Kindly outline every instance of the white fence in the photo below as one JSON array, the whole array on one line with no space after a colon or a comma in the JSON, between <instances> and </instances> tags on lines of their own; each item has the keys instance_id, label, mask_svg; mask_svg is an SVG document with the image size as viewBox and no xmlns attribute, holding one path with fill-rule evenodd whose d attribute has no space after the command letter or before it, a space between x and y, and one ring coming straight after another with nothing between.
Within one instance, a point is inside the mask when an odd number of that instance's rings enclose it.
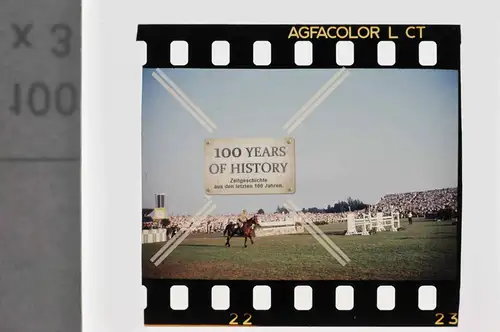
<instances>
[{"instance_id":1,"label":"white fence","mask_svg":"<svg viewBox=\"0 0 500 332\"><path fill-rule=\"evenodd\" d=\"M397 231L400 227L400 220L399 213L393 213L389 216L383 216L383 212L377 212L376 216L372 218L371 214L363 214L362 218L356 218L354 213L349 213L347 220L347 230L346 235L369 235L372 228L378 232L389 231Z\"/></svg>"},{"instance_id":2,"label":"white fence","mask_svg":"<svg viewBox=\"0 0 500 332\"><path fill-rule=\"evenodd\" d=\"M267 236L276 235L291 234L300 233L304 232L304 227L298 223L295 218L291 217L284 221L268 222L260 222L258 227L255 230L256 236Z\"/></svg>"},{"instance_id":3,"label":"white fence","mask_svg":"<svg viewBox=\"0 0 500 332\"><path fill-rule=\"evenodd\" d=\"M148 243L167 242L167 230L165 229L152 229L148 230L143 230L142 233L142 242L143 244Z\"/></svg>"}]
</instances>

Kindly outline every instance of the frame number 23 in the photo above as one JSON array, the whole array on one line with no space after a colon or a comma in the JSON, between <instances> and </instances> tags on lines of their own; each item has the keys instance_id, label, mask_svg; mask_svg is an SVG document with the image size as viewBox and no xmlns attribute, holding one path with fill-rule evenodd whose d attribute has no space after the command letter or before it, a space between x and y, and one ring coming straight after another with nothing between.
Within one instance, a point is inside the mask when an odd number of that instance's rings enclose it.
<instances>
[{"instance_id":1,"label":"frame number 23","mask_svg":"<svg viewBox=\"0 0 500 332\"><path fill-rule=\"evenodd\" d=\"M441 326L446 325L457 325L458 323L458 314L456 313L448 313L447 315L442 313L436 313L435 316L436 318L435 325Z\"/></svg>"},{"instance_id":2,"label":"frame number 23","mask_svg":"<svg viewBox=\"0 0 500 332\"><path fill-rule=\"evenodd\" d=\"M252 315L248 313L246 313L243 315L245 319L243 320L242 325L246 325L247 326L252 325L251 321ZM238 316L239 318L238 314L234 313L229 314L232 318L229 323L229 325L239 325Z\"/></svg>"}]
</instances>

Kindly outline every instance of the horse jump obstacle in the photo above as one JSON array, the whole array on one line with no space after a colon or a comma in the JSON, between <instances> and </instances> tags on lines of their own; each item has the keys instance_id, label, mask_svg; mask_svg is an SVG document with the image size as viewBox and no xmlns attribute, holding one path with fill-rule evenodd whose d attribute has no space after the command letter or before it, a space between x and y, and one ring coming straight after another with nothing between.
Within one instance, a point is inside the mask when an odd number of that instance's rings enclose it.
<instances>
[{"instance_id":1,"label":"horse jump obstacle","mask_svg":"<svg viewBox=\"0 0 500 332\"><path fill-rule=\"evenodd\" d=\"M304 232L304 227L298 223L295 217L291 217L293 218L288 218L284 221L270 222L260 222L259 225L260 227L255 228L256 236L264 236L279 235L300 233Z\"/></svg>"},{"instance_id":2,"label":"horse jump obstacle","mask_svg":"<svg viewBox=\"0 0 500 332\"><path fill-rule=\"evenodd\" d=\"M371 215L371 213L367 214L363 214L363 217L356 219L354 213L349 213L347 220L347 231L345 235L369 235L370 230L374 229L378 232L387 231L397 231L400 227L400 218L399 213L392 212L390 216L383 216L383 212L377 212L375 219Z\"/></svg>"},{"instance_id":3,"label":"horse jump obstacle","mask_svg":"<svg viewBox=\"0 0 500 332\"><path fill-rule=\"evenodd\" d=\"M166 242L167 240L167 229L162 228L158 229L142 230L142 244L151 243Z\"/></svg>"}]
</instances>

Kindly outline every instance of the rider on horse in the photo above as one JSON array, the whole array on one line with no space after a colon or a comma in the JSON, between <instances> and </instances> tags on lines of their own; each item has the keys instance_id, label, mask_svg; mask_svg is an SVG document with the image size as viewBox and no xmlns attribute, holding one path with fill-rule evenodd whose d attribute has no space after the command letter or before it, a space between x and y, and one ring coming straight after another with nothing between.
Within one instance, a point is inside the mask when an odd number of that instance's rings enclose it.
<instances>
[{"instance_id":1,"label":"rider on horse","mask_svg":"<svg viewBox=\"0 0 500 332\"><path fill-rule=\"evenodd\" d=\"M242 212L239 217L237 221L238 222L238 226L241 228L242 227L244 222L246 222L248 218L247 216L247 212L244 208L242 211Z\"/></svg>"},{"instance_id":2,"label":"rider on horse","mask_svg":"<svg viewBox=\"0 0 500 332\"><path fill-rule=\"evenodd\" d=\"M232 237L237 234L243 236L245 240L244 243L244 247L247 248L247 239L250 239L251 243L254 244L253 237L255 237L255 233L254 229L258 222L256 216L249 218L245 209L243 209L242 212L237 219L234 226L230 220L223 233L224 237L227 234L226 242L225 247L231 247L229 242Z\"/></svg>"}]
</instances>

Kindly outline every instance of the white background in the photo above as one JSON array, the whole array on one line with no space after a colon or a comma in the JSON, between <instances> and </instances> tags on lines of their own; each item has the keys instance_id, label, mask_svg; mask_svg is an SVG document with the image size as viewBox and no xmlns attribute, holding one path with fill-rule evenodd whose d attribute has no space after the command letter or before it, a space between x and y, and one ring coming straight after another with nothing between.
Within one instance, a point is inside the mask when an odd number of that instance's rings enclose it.
<instances>
[{"instance_id":1,"label":"white background","mask_svg":"<svg viewBox=\"0 0 500 332\"><path fill-rule=\"evenodd\" d=\"M321 1L296 2L284 1L160 1L121 1L83 0L83 44L82 173L82 218L83 319L84 331L143 331L143 309L145 305L145 294L141 286L141 243L136 221L141 217L140 123L142 65L145 61L145 48L136 42L137 25L149 23L161 24L218 23L245 24L253 23L272 24L276 23L301 24L313 23L336 24L462 24L463 183L462 282L459 331L497 331L496 316L500 301L496 298L500 293L498 217L494 208L480 209L480 205L493 207L497 200L497 189L500 184L496 159L500 137L494 130L500 125L496 114L498 107L498 55L496 43L498 30L494 23L496 11L486 6L486 1L474 1L462 6L456 1L420 1L416 2L390 1ZM370 328L356 328L356 331L366 331Z\"/></svg>"}]
</instances>

